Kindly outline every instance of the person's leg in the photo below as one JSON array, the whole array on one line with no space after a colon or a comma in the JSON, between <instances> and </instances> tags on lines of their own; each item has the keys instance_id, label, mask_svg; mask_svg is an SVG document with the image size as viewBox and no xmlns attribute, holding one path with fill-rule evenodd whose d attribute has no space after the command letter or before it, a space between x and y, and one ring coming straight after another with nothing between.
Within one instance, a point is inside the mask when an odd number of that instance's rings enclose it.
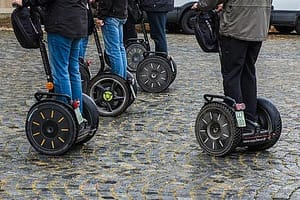
<instances>
[{"instance_id":1,"label":"person's leg","mask_svg":"<svg viewBox=\"0 0 300 200\"><path fill-rule=\"evenodd\" d=\"M68 95L72 100L79 99L82 105L81 79L79 71L79 45L80 39L75 40L56 34L48 33L48 38L49 58L54 81L54 87L55 93ZM66 101L66 98L61 100ZM80 108L82 112L82 106Z\"/></svg>"},{"instance_id":2,"label":"person's leg","mask_svg":"<svg viewBox=\"0 0 300 200\"><path fill-rule=\"evenodd\" d=\"M69 65L68 70L70 75L70 79L72 95L72 100L79 100L80 102L80 109L81 113L83 112L82 92L81 77L79 69L79 58L78 60L79 52L79 46L82 39L74 39L71 44L71 49L69 59Z\"/></svg>"},{"instance_id":3,"label":"person's leg","mask_svg":"<svg viewBox=\"0 0 300 200\"><path fill-rule=\"evenodd\" d=\"M122 58L123 63L122 68L122 76L126 81L127 77L127 56L123 41L124 41L123 36L123 27L126 22L125 18L124 20L120 20L119 31L119 45Z\"/></svg>"},{"instance_id":4,"label":"person's leg","mask_svg":"<svg viewBox=\"0 0 300 200\"><path fill-rule=\"evenodd\" d=\"M89 38L87 35L86 37L82 38L80 43L79 58L84 59L85 57L87 47L89 39Z\"/></svg>"},{"instance_id":5,"label":"person's leg","mask_svg":"<svg viewBox=\"0 0 300 200\"><path fill-rule=\"evenodd\" d=\"M48 33L47 36L48 41L49 57L50 64L54 82L54 89L55 93L61 94L65 94L71 97L72 99L72 93L71 89L69 73L68 69L69 63L69 58L72 41L73 40L62 36L58 34ZM66 98L62 100L66 101Z\"/></svg>"},{"instance_id":6,"label":"person's leg","mask_svg":"<svg viewBox=\"0 0 300 200\"><path fill-rule=\"evenodd\" d=\"M249 42L246 58L244 67L241 79L241 86L242 90L243 100L246 106L245 115L246 113L246 118L247 118L255 122L258 118L256 113L257 107L257 86L256 75L255 64L261 48L262 42Z\"/></svg>"},{"instance_id":7,"label":"person's leg","mask_svg":"<svg viewBox=\"0 0 300 200\"><path fill-rule=\"evenodd\" d=\"M224 95L233 98L238 103L242 103L243 101L242 91L241 86L241 76L246 56L247 45L244 41L222 36L220 41L221 49L221 53L222 57L221 62L221 70L223 78L223 83Z\"/></svg>"},{"instance_id":8,"label":"person's leg","mask_svg":"<svg viewBox=\"0 0 300 200\"><path fill-rule=\"evenodd\" d=\"M150 26L150 35L153 40L154 40L155 44L155 51L158 52L163 52L168 53L167 45L166 32L167 13L165 12L147 12L147 15Z\"/></svg>"},{"instance_id":9,"label":"person's leg","mask_svg":"<svg viewBox=\"0 0 300 200\"><path fill-rule=\"evenodd\" d=\"M125 45L128 39L137 38L137 33L135 28L135 24L134 21L133 21L131 16L129 15L127 20L125 24L124 23L123 34L123 42Z\"/></svg>"},{"instance_id":10,"label":"person's leg","mask_svg":"<svg viewBox=\"0 0 300 200\"><path fill-rule=\"evenodd\" d=\"M119 20L115 18L107 17L104 22L104 26L102 26L102 30L105 48L110 62L111 64L112 73L116 74L124 78L126 78L127 77L123 77L124 71L124 66L122 55L120 49L120 40L123 44L123 41L121 41L120 34L120 22Z\"/></svg>"}]
</instances>

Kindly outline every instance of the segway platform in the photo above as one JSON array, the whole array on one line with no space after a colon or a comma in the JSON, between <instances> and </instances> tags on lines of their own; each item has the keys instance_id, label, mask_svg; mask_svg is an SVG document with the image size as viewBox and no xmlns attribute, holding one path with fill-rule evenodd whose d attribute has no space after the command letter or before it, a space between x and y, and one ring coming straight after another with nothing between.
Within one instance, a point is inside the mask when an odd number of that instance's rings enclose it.
<instances>
[{"instance_id":1,"label":"segway platform","mask_svg":"<svg viewBox=\"0 0 300 200\"><path fill-rule=\"evenodd\" d=\"M268 99L262 98L258 98L257 103L257 111L259 118L258 122L261 128L264 132L249 134L244 134L246 123L243 111L245 108L245 104L237 104L234 100L229 97L207 94L204 95L205 103L198 114L195 124L195 134L200 147L207 153L214 156L223 156L231 153L238 147L247 147L248 150L264 150L272 147L280 138L282 126L280 114L274 105Z\"/></svg>"}]
</instances>

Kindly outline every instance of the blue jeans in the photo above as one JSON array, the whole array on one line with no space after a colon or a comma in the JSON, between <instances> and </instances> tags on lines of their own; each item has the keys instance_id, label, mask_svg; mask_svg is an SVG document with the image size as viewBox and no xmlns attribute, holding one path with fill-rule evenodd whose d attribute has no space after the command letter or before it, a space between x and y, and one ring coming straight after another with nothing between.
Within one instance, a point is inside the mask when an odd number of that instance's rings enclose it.
<instances>
[{"instance_id":1,"label":"blue jeans","mask_svg":"<svg viewBox=\"0 0 300 200\"><path fill-rule=\"evenodd\" d=\"M127 19L121 19L109 17L107 17L104 21L104 26L101 27L104 41L105 49L111 64L112 72L113 73L118 75L124 78L125 80L127 77L126 71L127 69L127 64L126 51L123 42L123 25L125 24L126 20Z\"/></svg>"},{"instance_id":2,"label":"blue jeans","mask_svg":"<svg viewBox=\"0 0 300 200\"><path fill-rule=\"evenodd\" d=\"M168 53L167 44L166 32L167 12L147 12L147 15L150 27L150 35L153 40L154 40L155 46L155 51L158 52L163 52Z\"/></svg>"},{"instance_id":3,"label":"blue jeans","mask_svg":"<svg viewBox=\"0 0 300 200\"><path fill-rule=\"evenodd\" d=\"M87 47L89 39L89 36L85 36L87 37L82 38L80 44L79 54L79 58L80 58L84 59L85 57Z\"/></svg>"},{"instance_id":4,"label":"blue jeans","mask_svg":"<svg viewBox=\"0 0 300 200\"><path fill-rule=\"evenodd\" d=\"M49 58L52 72L54 81L54 89L56 93L63 94L70 96L72 100L80 100L80 109L82 113L82 95L81 80L81 76L79 70L79 46L81 38L74 39L62 36L63 35L52 33L48 33L47 36L48 40ZM67 99L61 99L65 101Z\"/></svg>"}]
</instances>

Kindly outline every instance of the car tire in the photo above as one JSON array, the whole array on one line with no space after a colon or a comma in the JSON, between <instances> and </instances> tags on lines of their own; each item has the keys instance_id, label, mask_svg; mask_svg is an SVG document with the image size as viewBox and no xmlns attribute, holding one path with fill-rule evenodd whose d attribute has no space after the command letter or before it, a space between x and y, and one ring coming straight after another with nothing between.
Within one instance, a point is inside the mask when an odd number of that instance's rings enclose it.
<instances>
[{"instance_id":1,"label":"car tire","mask_svg":"<svg viewBox=\"0 0 300 200\"><path fill-rule=\"evenodd\" d=\"M294 29L294 27L284 26L274 26L277 31L284 34L287 34L293 31Z\"/></svg>"},{"instance_id":2,"label":"car tire","mask_svg":"<svg viewBox=\"0 0 300 200\"><path fill-rule=\"evenodd\" d=\"M300 17L298 17L295 28L297 34L300 35Z\"/></svg>"},{"instance_id":3,"label":"car tire","mask_svg":"<svg viewBox=\"0 0 300 200\"><path fill-rule=\"evenodd\" d=\"M193 24L191 19L195 16L196 16L196 12L193 10L188 10L184 12L181 19L181 27L184 33L187 34L194 34L194 24Z\"/></svg>"}]
</instances>

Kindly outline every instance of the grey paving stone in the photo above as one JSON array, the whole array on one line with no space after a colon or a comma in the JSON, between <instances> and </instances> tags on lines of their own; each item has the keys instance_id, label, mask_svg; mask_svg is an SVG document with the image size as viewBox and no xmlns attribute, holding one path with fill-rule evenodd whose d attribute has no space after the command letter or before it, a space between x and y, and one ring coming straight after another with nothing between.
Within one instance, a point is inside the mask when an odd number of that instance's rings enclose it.
<instances>
[{"instance_id":1,"label":"grey paving stone","mask_svg":"<svg viewBox=\"0 0 300 200\"><path fill-rule=\"evenodd\" d=\"M281 113L283 124L282 136L275 146L264 152L249 152L237 151L224 158L217 158L206 155L196 141L194 130L195 119L204 102L202 97L204 93L222 94L222 84L218 54L206 54L200 50L193 35L168 34L170 52L177 64L178 70L177 78L166 92L159 94L139 93L137 99L125 113L115 118L101 118L98 131L95 137L85 145L75 147L64 155L59 157L42 156L31 147L25 136L25 119L30 106L34 103L33 94L44 86L45 80L42 63L38 50L26 50L20 47L11 31L0 31L0 148L0 199L176 199L180 200L199 199L299 199L300 177L299 161L300 121L300 37L296 35L270 35L268 40L264 43L257 63L258 89L259 96L271 99ZM100 67L94 42L91 37L86 57L92 60L92 71L94 75Z\"/></svg>"}]
</instances>

